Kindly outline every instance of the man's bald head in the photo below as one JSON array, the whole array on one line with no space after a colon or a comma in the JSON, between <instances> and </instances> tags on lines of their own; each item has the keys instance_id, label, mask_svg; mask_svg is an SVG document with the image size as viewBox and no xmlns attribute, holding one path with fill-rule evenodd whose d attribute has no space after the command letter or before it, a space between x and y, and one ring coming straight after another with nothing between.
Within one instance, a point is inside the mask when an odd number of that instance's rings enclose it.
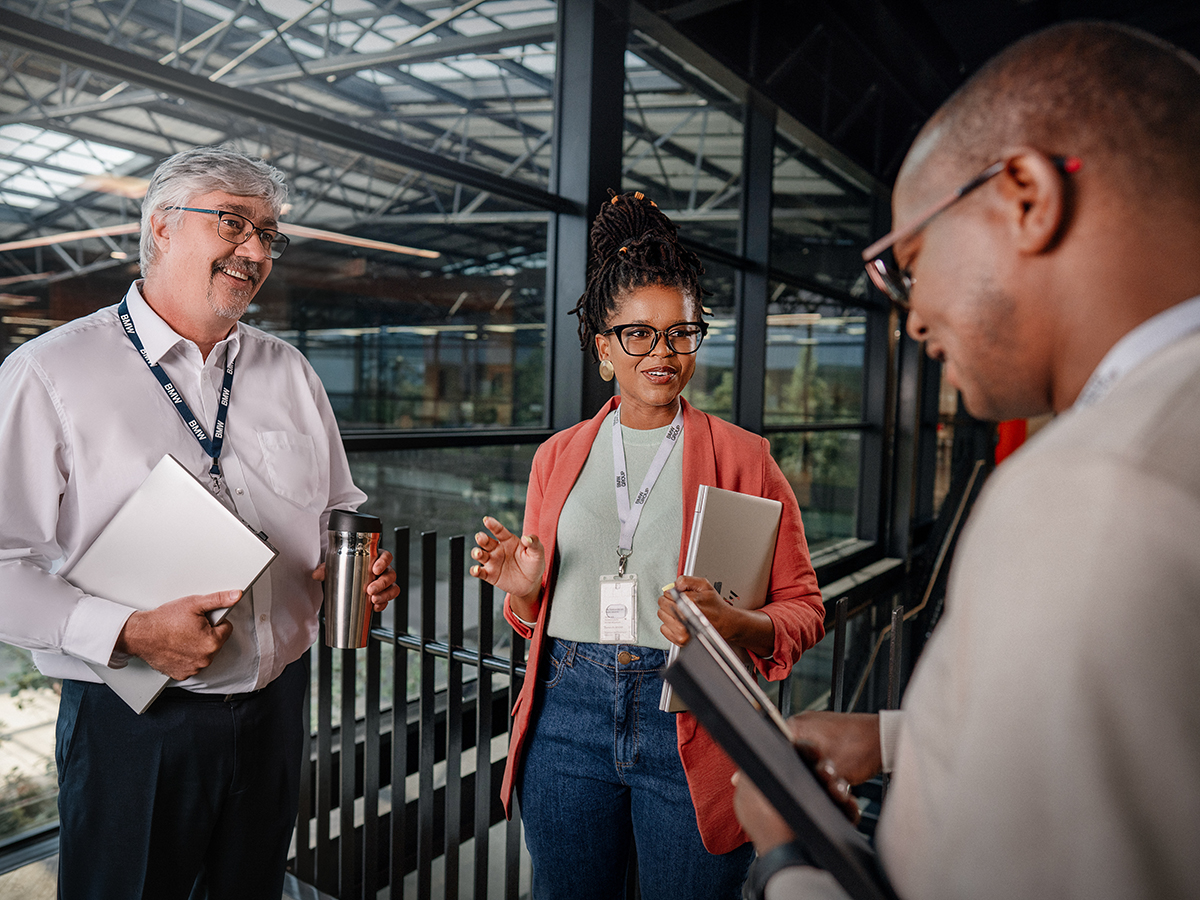
<instances>
[{"instance_id":1,"label":"man's bald head","mask_svg":"<svg viewBox=\"0 0 1200 900\"><path fill-rule=\"evenodd\" d=\"M1128 202L1181 202L1200 209L1200 65L1194 57L1142 31L1110 23L1080 22L1052 27L1019 41L988 62L944 104L919 135L900 175L916 174L930 158L951 164L955 171L974 172L995 161L1004 149L1024 144L1051 155L1079 156L1089 171L1103 172L1110 188Z\"/></svg>"}]
</instances>

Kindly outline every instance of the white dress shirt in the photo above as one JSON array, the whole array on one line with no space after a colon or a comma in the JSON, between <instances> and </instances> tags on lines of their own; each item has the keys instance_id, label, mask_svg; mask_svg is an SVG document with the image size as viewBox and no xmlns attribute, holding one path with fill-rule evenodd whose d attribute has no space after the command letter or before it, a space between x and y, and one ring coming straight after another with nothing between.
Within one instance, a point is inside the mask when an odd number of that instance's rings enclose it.
<instances>
[{"instance_id":1,"label":"white dress shirt","mask_svg":"<svg viewBox=\"0 0 1200 900\"><path fill-rule=\"evenodd\" d=\"M211 462L120 325L114 306L60 327L16 349L0 368L0 640L32 650L38 669L48 676L97 681L84 661L109 664L119 634L132 609L110 599L85 594L54 573L76 561L165 453L171 453L206 483ZM203 359L196 344L179 335L149 307L134 282L126 296L132 319L150 360L158 362L210 435L214 424L227 354L237 362L220 464L228 492L222 499L254 528L264 532L280 553L267 572L228 614L234 632L211 666L180 685L201 692L242 692L264 687L311 645L317 634L321 587L310 575L322 558L329 510L356 508L366 496L354 486L334 416L321 382L303 356L286 342L241 323ZM171 559L146 559L146 566L170 566Z\"/></svg>"}]
</instances>

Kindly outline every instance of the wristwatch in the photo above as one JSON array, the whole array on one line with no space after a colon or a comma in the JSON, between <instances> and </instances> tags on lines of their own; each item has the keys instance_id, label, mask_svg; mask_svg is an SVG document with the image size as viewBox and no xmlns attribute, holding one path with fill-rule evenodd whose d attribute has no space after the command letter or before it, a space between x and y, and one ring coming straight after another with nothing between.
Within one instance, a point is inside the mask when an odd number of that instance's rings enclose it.
<instances>
[{"instance_id":1,"label":"wristwatch","mask_svg":"<svg viewBox=\"0 0 1200 900\"><path fill-rule=\"evenodd\" d=\"M798 840L778 846L762 856L756 858L750 870L743 888L743 900L764 900L767 883L780 870L795 866L810 866L814 864Z\"/></svg>"}]
</instances>

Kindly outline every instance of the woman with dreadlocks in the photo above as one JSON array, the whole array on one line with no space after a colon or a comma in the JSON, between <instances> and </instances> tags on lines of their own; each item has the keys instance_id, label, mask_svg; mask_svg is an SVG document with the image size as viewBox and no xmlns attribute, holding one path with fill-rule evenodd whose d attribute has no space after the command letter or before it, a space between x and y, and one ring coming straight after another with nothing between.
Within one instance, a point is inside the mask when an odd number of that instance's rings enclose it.
<instances>
[{"instance_id":1,"label":"woman with dreadlocks","mask_svg":"<svg viewBox=\"0 0 1200 900\"><path fill-rule=\"evenodd\" d=\"M665 652L687 635L658 586L673 582L696 601L727 640L747 650L759 671L771 680L785 678L796 658L823 635L823 610L794 495L762 438L698 411L681 398L707 327L702 317L699 257L679 244L674 223L640 193L626 193L606 201L591 230L588 288L576 307L581 345L591 350L605 380L616 379L620 392L595 417L554 436L540 447L533 461L522 537L489 516L476 539L471 573L506 591L505 616L519 635L532 641L524 684L516 702L502 795L507 811L516 786L532 863L534 900L568 897L610 900L624 896L631 841L635 847L641 893L645 900L738 898L753 852L733 813L731 777L735 767L690 714L659 710ZM776 499L784 504L766 606L758 610L742 610L724 601L706 580L679 576L700 483Z\"/></svg>"}]
</instances>

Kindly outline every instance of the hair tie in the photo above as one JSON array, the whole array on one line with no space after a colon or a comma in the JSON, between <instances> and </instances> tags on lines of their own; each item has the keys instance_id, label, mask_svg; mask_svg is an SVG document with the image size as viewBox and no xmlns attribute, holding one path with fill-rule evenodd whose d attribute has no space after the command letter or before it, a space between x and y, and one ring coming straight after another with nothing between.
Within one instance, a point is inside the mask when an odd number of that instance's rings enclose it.
<instances>
[{"instance_id":1,"label":"hair tie","mask_svg":"<svg viewBox=\"0 0 1200 900\"><path fill-rule=\"evenodd\" d=\"M614 193L609 202L614 205L620 200L620 196Z\"/></svg>"},{"instance_id":2,"label":"hair tie","mask_svg":"<svg viewBox=\"0 0 1200 900\"><path fill-rule=\"evenodd\" d=\"M623 253L627 253L628 249L628 247L627 246L623 246L619 248L618 253L619 254Z\"/></svg>"},{"instance_id":3,"label":"hair tie","mask_svg":"<svg viewBox=\"0 0 1200 900\"><path fill-rule=\"evenodd\" d=\"M640 192L635 192L634 196L636 200L640 200L644 199L644 194Z\"/></svg>"}]
</instances>

